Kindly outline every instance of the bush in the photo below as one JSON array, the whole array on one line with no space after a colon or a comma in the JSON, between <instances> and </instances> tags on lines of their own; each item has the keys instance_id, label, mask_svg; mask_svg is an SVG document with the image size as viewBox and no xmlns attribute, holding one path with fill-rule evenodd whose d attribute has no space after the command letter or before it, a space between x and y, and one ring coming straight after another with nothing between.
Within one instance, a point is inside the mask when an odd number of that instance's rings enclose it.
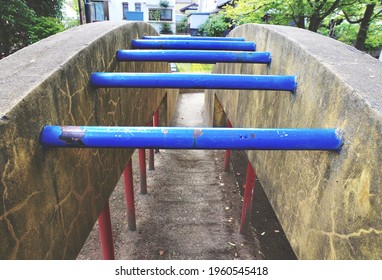
<instances>
[{"instance_id":1,"label":"bush","mask_svg":"<svg viewBox=\"0 0 382 280\"><path fill-rule=\"evenodd\" d=\"M160 34L173 34L173 32L170 24L168 23L162 23L160 29Z\"/></svg>"},{"instance_id":2,"label":"bush","mask_svg":"<svg viewBox=\"0 0 382 280\"><path fill-rule=\"evenodd\" d=\"M209 17L207 21L199 27L199 33L203 35L204 36L219 37L223 37L224 36L226 31L230 28L230 23L228 18L227 18L222 14L217 14Z\"/></svg>"},{"instance_id":3,"label":"bush","mask_svg":"<svg viewBox=\"0 0 382 280\"><path fill-rule=\"evenodd\" d=\"M170 7L169 6L169 1L165 0L160 0L160 4L159 5L164 8Z\"/></svg>"},{"instance_id":4,"label":"bush","mask_svg":"<svg viewBox=\"0 0 382 280\"><path fill-rule=\"evenodd\" d=\"M177 34L188 33L188 20L186 16L181 19L181 20L176 23L176 32Z\"/></svg>"}]
</instances>

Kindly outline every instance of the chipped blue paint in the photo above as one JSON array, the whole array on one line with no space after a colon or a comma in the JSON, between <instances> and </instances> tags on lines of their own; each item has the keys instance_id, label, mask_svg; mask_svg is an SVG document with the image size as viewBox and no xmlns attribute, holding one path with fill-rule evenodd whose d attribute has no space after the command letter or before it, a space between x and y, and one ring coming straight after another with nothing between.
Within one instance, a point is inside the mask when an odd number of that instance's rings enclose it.
<instances>
[{"instance_id":1,"label":"chipped blue paint","mask_svg":"<svg viewBox=\"0 0 382 280\"><path fill-rule=\"evenodd\" d=\"M258 75L245 75L223 74L199 74L179 73L112 73L96 72L91 75L91 82L93 86L104 88L116 87L137 88L179 88L212 89L234 89L257 90L274 90L295 92L297 84L295 76Z\"/></svg>"},{"instance_id":2,"label":"chipped blue paint","mask_svg":"<svg viewBox=\"0 0 382 280\"><path fill-rule=\"evenodd\" d=\"M128 127L74 126L45 126L42 130L40 136L40 142L43 146L48 147L87 148L137 148L184 149L227 149L250 150L328 150L339 151L343 143L343 138L339 130L329 128L325 129L307 128L288 129L284 128L263 129L249 128L194 128L172 127Z\"/></svg>"}]
</instances>

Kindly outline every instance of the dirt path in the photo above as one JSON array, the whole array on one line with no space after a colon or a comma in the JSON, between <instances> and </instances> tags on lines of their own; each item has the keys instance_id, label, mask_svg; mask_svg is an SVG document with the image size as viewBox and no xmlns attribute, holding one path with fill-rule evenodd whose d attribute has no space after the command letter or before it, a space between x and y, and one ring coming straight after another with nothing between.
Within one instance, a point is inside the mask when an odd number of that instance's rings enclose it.
<instances>
[{"instance_id":1,"label":"dirt path","mask_svg":"<svg viewBox=\"0 0 382 280\"><path fill-rule=\"evenodd\" d=\"M148 194L144 195L139 194L139 185L138 170L134 171L137 225L137 231L133 232L127 229L123 185L122 179L111 196L110 202L116 255L116 259L248 259L261 258L259 245L257 240L250 236L245 238L238 233L242 203L238 186L232 173L224 173L223 169L224 151L186 150L162 150L155 157L155 171L148 171ZM206 126L204 111L204 93L181 94L180 96L173 126ZM102 259L99 240L98 228L96 224L77 259ZM138 166L137 160L134 155L133 166Z\"/></svg>"}]
</instances>

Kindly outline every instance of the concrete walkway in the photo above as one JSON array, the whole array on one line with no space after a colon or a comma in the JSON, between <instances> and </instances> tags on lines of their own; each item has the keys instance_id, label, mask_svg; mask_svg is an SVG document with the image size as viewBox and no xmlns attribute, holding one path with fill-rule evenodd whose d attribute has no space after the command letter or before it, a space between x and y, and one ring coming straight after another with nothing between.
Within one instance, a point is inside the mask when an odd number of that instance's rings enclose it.
<instances>
[{"instance_id":1,"label":"concrete walkway","mask_svg":"<svg viewBox=\"0 0 382 280\"><path fill-rule=\"evenodd\" d=\"M244 237L239 234L239 229L241 209L241 197L233 173L227 173L223 172L224 151L188 150L161 150L159 154L155 155L155 171L147 171L148 185L148 194L144 195L139 194L138 162L136 156L133 157L137 227L137 231L132 232L127 229L123 185L122 179L110 199L110 203L116 254L116 259L257 259L261 257L258 241L251 235ZM206 126L206 121L204 113L204 94L200 93L180 94L173 126L194 126L199 127ZM78 259L102 259L99 242L98 229L96 224Z\"/></svg>"}]
</instances>

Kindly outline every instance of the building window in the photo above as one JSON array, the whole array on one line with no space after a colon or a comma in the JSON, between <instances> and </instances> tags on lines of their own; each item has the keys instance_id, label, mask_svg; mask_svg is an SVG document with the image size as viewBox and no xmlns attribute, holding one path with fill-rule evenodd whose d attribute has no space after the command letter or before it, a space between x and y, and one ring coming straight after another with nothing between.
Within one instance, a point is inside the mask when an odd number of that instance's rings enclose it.
<instances>
[{"instance_id":1,"label":"building window","mask_svg":"<svg viewBox=\"0 0 382 280\"><path fill-rule=\"evenodd\" d=\"M127 19L127 15L129 10L128 7L128 3L122 3L123 9L123 19Z\"/></svg>"},{"instance_id":2,"label":"building window","mask_svg":"<svg viewBox=\"0 0 382 280\"><path fill-rule=\"evenodd\" d=\"M107 20L109 19L108 2L106 1L95 1L91 2L91 20L92 22L97 21L102 21Z\"/></svg>"},{"instance_id":3,"label":"building window","mask_svg":"<svg viewBox=\"0 0 382 280\"><path fill-rule=\"evenodd\" d=\"M141 3L135 3L135 11L137 12L141 12Z\"/></svg>"},{"instance_id":4,"label":"building window","mask_svg":"<svg viewBox=\"0 0 382 280\"><path fill-rule=\"evenodd\" d=\"M154 21L172 21L172 9L149 9L149 20Z\"/></svg>"},{"instance_id":5,"label":"building window","mask_svg":"<svg viewBox=\"0 0 382 280\"><path fill-rule=\"evenodd\" d=\"M92 21L101 21L105 20L104 9L104 5L103 1L101 2L92 2Z\"/></svg>"}]
</instances>

